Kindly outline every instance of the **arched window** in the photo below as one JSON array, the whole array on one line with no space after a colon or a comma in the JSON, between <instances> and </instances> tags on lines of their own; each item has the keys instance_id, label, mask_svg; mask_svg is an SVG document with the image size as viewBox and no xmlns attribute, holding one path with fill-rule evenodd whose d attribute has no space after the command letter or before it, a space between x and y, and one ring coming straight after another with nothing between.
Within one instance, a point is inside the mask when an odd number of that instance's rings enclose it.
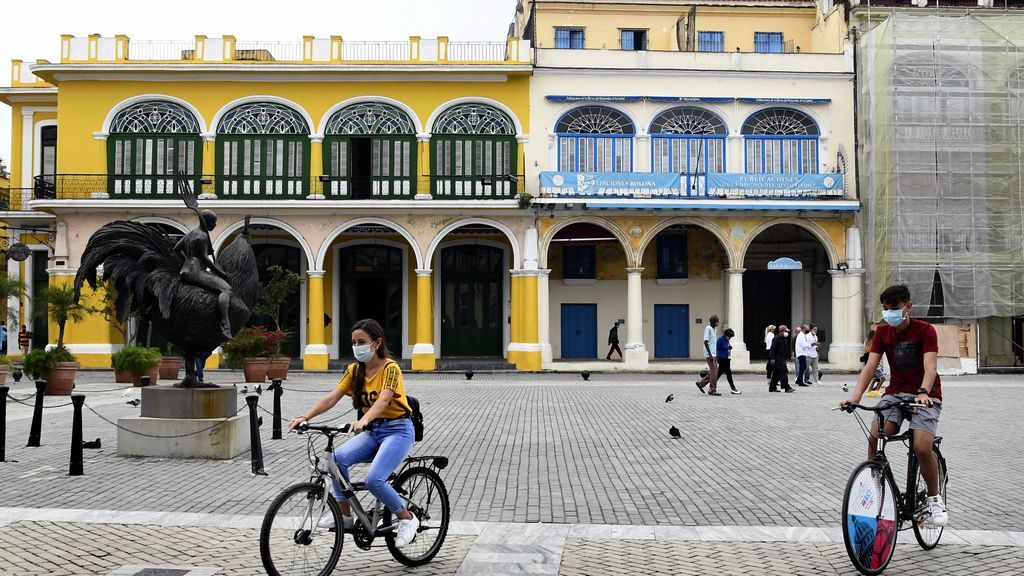
<instances>
[{"instance_id":1,"label":"arched window","mask_svg":"<svg viewBox=\"0 0 1024 576\"><path fill-rule=\"evenodd\" d=\"M558 122L555 129L558 139L559 170L574 172L632 172L633 137L636 128L626 115L615 109L605 106L582 106L565 113Z\"/></svg>"},{"instance_id":2,"label":"arched window","mask_svg":"<svg viewBox=\"0 0 1024 576\"><path fill-rule=\"evenodd\" d=\"M891 81L894 93L894 130L897 138L912 141L968 141L973 139L971 128L971 106L974 99L970 91L969 65L956 59L930 52L924 52L897 59L893 64Z\"/></svg>"},{"instance_id":3,"label":"arched window","mask_svg":"<svg viewBox=\"0 0 1024 576\"><path fill-rule=\"evenodd\" d=\"M346 106L331 115L327 122L323 150L324 173L329 177L324 193L335 198L351 198L408 197L415 194L416 156L415 125L407 113L394 105L378 102L364 102Z\"/></svg>"},{"instance_id":4,"label":"arched window","mask_svg":"<svg viewBox=\"0 0 1024 576\"><path fill-rule=\"evenodd\" d=\"M218 174L217 193L229 198L243 196L272 197L301 197L307 194L308 186L307 177L309 162L309 127L304 117L292 108L274 102L255 102L239 105L224 114L217 126L217 170Z\"/></svg>"},{"instance_id":5,"label":"arched window","mask_svg":"<svg viewBox=\"0 0 1024 576\"><path fill-rule=\"evenodd\" d=\"M655 117L650 126L653 172L676 172L682 174L688 195L707 195L705 177L708 172L720 173L725 171L725 144L728 131L723 121L716 115L704 109L690 106L680 106L663 111Z\"/></svg>"},{"instance_id":6,"label":"arched window","mask_svg":"<svg viewBox=\"0 0 1024 576\"><path fill-rule=\"evenodd\" d=\"M117 112L111 122L107 142L108 154L108 193L112 196L134 196L175 195L175 175L184 171L193 181L193 189L198 189L198 182L202 167L202 150L199 124L193 113L183 106L174 102L154 100L135 103Z\"/></svg>"},{"instance_id":7,"label":"arched window","mask_svg":"<svg viewBox=\"0 0 1024 576\"><path fill-rule=\"evenodd\" d=\"M450 106L438 116L432 127L431 154L433 181L433 194L440 197L487 197L510 198L518 192L517 184L523 180L517 176L517 147L515 126L511 118L502 111L490 105L477 103L464 103Z\"/></svg>"},{"instance_id":8,"label":"arched window","mask_svg":"<svg viewBox=\"0 0 1024 576\"><path fill-rule=\"evenodd\" d=\"M819 130L815 122L807 115L799 110L784 108L770 108L753 113L744 123L741 130L745 143L747 173L818 173L818 142Z\"/></svg>"}]
</instances>

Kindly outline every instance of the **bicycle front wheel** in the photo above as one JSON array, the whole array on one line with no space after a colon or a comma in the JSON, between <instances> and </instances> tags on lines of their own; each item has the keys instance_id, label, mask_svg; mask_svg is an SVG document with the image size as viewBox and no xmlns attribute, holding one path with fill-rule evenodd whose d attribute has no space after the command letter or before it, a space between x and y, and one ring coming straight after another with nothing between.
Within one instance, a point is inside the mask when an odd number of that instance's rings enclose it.
<instances>
[{"instance_id":1,"label":"bicycle front wheel","mask_svg":"<svg viewBox=\"0 0 1024 576\"><path fill-rule=\"evenodd\" d=\"M405 471L396 479L393 485L406 504L406 508L420 520L420 526L415 539L405 547L399 549L395 544L394 532L385 537L386 544L393 557L402 564L412 567L424 565L434 558L443 544L449 527L450 515L448 493L439 475L431 469L424 467L415 467ZM385 516L385 523L390 524L393 516L389 510Z\"/></svg>"},{"instance_id":2,"label":"bicycle front wheel","mask_svg":"<svg viewBox=\"0 0 1024 576\"><path fill-rule=\"evenodd\" d=\"M333 517L336 527L341 525L341 514L336 501L331 497L324 499L324 487L315 483L301 483L287 488L271 503L263 522L260 535L260 555L268 576L327 576L333 571L338 561L343 545L343 531L320 527L321 518L328 516Z\"/></svg>"},{"instance_id":3,"label":"bicycle front wheel","mask_svg":"<svg viewBox=\"0 0 1024 576\"><path fill-rule=\"evenodd\" d=\"M850 476L844 497L842 516L844 540L848 554L855 568L863 574L871 576L881 573L891 560L897 539L898 523L898 494L895 484L883 465L874 461L867 461L858 466Z\"/></svg>"},{"instance_id":4,"label":"bicycle front wheel","mask_svg":"<svg viewBox=\"0 0 1024 576\"><path fill-rule=\"evenodd\" d=\"M926 550L931 550L937 545L945 527L931 525L929 522L930 518L926 484L921 474L921 470L919 465L917 481L917 492L915 502L915 511L913 523L914 534L920 546ZM947 474L945 462L940 453L938 447L933 446L933 452L938 464L939 493L945 504L947 495L946 489L947 481Z\"/></svg>"}]
</instances>

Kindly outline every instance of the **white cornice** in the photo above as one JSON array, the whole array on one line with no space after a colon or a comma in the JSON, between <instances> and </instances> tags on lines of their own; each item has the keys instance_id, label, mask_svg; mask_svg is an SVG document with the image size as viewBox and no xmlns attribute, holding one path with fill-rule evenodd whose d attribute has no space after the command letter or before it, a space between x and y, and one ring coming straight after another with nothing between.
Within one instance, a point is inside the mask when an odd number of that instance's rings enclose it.
<instances>
[{"instance_id":1,"label":"white cornice","mask_svg":"<svg viewBox=\"0 0 1024 576\"><path fill-rule=\"evenodd\" d=\"M408 214L426 214L432 211L454 210L469 213L476 213L483 210L505 212L518 209L517 199L497 200L401 200L293 200L254 199L250 200L205 200L202 207L217 210L254 210L260 214L267 212L308 212L313 214L340 213L395 211ZM30 201L29 208L36 210L105 212L110 211L151 212L184 211L184 205L178 200L110 199L47 199Z\"/></svg>"}]
</instances>

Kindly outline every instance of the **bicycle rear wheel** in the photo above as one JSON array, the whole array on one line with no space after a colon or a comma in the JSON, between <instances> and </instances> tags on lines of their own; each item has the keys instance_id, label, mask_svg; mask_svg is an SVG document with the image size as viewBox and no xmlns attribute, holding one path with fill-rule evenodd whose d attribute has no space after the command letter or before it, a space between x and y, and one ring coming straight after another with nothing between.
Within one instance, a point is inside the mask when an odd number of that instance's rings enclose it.
<instances>
[{"instance_id":1,"label":"bicycle rear wheel","mask_svg":"<svg viewBox=\"0 0 1024 576\"><path fill-rule=\"evenodd\" d=\"M866 461L857 467L850 476L844 496L842 515L844 541L849 556L855 568L863 574L871 576L881 573L889 564L895 547L899 522L897 501L899 494L891 477L883 465L874 461Z\"/></svg>"},{"instance_id":2,"label":"bicycle rear wheel","mask_svg":"<svg viewBox=\"0 0 1024 576\"><path fill-rule=\"evenodd\" d=\"M341 526L341 515L337 503L332 496L324 499L324 487L311 482L290 486L277 496L268 509L261 528L260 539L260 555L268 576L327 576L334 570L343 547L343 531L320 528L319 523L324 514L332 514L336 526Z\"/></svg>"},{"instance_id":3,"label":"bicycle rear wheel","mask_svg":"<svg viewBox=\"0 0 1024 576\"><path fill-rule=\"evenodd\" d=\"M395 481L393 485L406 504L406 508L420 520L420 526L415 539L405 547L397 548L394 533L384 536L387 546L393 557L402 564L412 567L423 565L431 561L443 545L449 527L450 515L448 493L439 475L431 469L424 467L414 467L403 472ZM385 515L385 525L390 525L392 521L392 513L388 510Z\"/></svg>"},{"instance_id":4,"label":"bicycle rear wheel","mask_svg":"<svg viewBox=\"0 0 1024 576\"><path fill-rule=\"evenodd\" d=\"M928 510L927 486L918 467L917 492L915 500L915 511L913 525L914 534L920 546L926 550L931 550L937 545L945 527L936 527L927 523L930 518ZM947 493L946 489L947 481L947 475L945 462L937 446L933 446L933 453L938 463L939 487L939 492L945 504Z\"/></svg>"}]
</instances>

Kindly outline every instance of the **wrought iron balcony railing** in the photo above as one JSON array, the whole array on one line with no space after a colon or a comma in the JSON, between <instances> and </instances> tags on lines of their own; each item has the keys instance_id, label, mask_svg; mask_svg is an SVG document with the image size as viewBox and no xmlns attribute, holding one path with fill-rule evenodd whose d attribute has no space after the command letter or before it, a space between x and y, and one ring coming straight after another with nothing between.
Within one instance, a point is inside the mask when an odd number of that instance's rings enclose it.
<instances>
[{"instance_id":1,"label":"wrought iron balcony railing","mask_svg":"<svg viewBox=\"0 0 1024 576\"><path fill-rule=\"evenodd\" d=\"M212 175L194 175L189 178L195 191L200 194L209 194L225 200L301 200L313 196L322 196L329 200L371 200L412 199L418 194L431 194L434 199L513 199L524 190L525 181L522 175L463 176L374 177L366 180L325 176L303 177L270 176L258 177ZM35 177L33 189L25 189L29 194L23 199L144 199L155 200L177 198L174 175L59 174Z\"/></svg>"},{"instance_id":2,"label":"wrought iron balcony railing","mask_svg":"<svg viewBox=\"0 0 1024 576\"><path fill-rule=\"evenodd\" d=\"M26 209L27 203L32 199L34 190L33 188L0 188L0 211L20 211Z\"/></svg>"}]
</instances>

